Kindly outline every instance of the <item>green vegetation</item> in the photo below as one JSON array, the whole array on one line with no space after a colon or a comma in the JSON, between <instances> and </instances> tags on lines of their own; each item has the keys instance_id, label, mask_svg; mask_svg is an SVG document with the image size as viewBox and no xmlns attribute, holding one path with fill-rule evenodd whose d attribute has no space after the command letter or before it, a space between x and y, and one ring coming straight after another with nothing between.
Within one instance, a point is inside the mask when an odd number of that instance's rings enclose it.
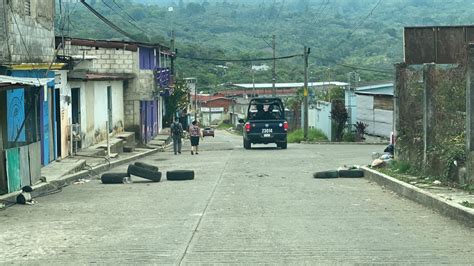
<instances>
[{"instance_id":1,"label":"green vegetation","mask_svg":"<svg viewBox=\"0 0 474 266\"><path fill-rule=\"evenodd\" d=\"M199 87L214 88L219 84L230 82L251 82L254 73L256 82L271 82L271 70L251 72L251 65L271 65L271 61L260 61L238 62L192 60L189 58L236 59L247 59L271 57L271 35L276 34L276 56L302 54L304 44L312 48L310 56L309 75L310 81L347 80L347 73L353 70L350 66L374 69L387 73L359 70L362 81L393 79L393 64L403 61L403 26L439 25L465 25L474 24L472 13L473 4L471 0L446 1L442 0L399 0L383 1L377 6L378 0L347 0L331 1L309 0L277 0L273 1L255 0L241 0L237 1L213 0L198 1L186 0L172 1L134 0L86 0L98 11L121 28L134 35L139 41L158 42L169 45L172 29L176 34L176 46L178 50L178 57L176 61L177 74L182 77L197 77ZM79 2L70 5L69 14L64 34L75 37L105 39L125 39L120 34L109 28ZM303 82L303 59L299 56L294 58L277 61L276 82ZM57 15L57 35L61 32Z\"/></svg>"},{"instance_id":2,"label":"green vegetation","mask_svg":"<svg viewBox=\"0 0 474 266\"><path fill-rule=\"evenodd\" d=\"M224 130L226 130L233 127L233 125L228 122L224 121L224 122L218 125L217 129Z\"/></svg>"},{"instance_id":3,"label":"green vegetation","mask_svg":"<svg viewBox=\"0 0 474 266\"><path fill-rule=\"evenodd\" d=\"M326 141L328 140L324 133L320 130L316 129L309 129L308 132L308 141ZM303 129L298 129L288 134L288 135L287 139L289 143L298 143L302 141L304 141L304 133Z\"/></svg>"},{"instance_id":4,"label":"green vegetation","mask_svg":"<svg viewBox=\"0 0 474 266\"><path fill-rule=\"evenodd\" d=\"M465 202L461 202L461 206L462 205L469 208L474 208L474 203L472 203L468 201L463 201Z\"/></svg>"}]
</instances>

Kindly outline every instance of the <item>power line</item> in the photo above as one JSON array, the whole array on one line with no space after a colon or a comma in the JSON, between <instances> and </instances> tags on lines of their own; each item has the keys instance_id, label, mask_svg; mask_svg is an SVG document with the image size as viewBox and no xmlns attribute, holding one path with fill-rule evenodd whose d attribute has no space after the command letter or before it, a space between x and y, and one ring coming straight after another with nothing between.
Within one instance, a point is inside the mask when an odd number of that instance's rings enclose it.
<instances>
[{"instance_id":1,"label":"power line","mask_svg":"<svg viewBox=\"0 0 474 266\"><path fill-rule=\"evenodd\" d=\"M121 14L119 13L110 5L104 0L101 0L102 3L116 14L120 16L122 19L123 20L131 25L140 31L144 33L146 33L148 32L144 30L134 23L130 21Z\"/></svg>"},{"instance_id":2,"label":"power line","mask_svg":"<svg viewBox=\"0 0 474 266\"><path fill-rule=\"evenodd\" d=\"M115 2L117 1L113 0L113 3L124 13L132 20L136 22L138 21L135 19L130 15L117 3Z\"/></svg>"},{"instance_id":3,"label":"power line","mask_svg":"<svg viewBox=\"0 0 474 266\"><path fill-rule=\"evenodd\" d=\"M278 57L272 58L274 57L268 58L262 58L242 59L222 59L204 58L194 57L180 56L178 55L179 58L187 59L191 60L206 61L225 62L245 62L260 61L264 61L281 60L288 59L296 57L300 57L303 55L301 54L293 54L295 55L291 55Z\"/></svg>"},{"instance_id":4,"label":"power line","mask_svg":"<svg viewBox=\"0 0 474 266\"><path fill-rule=\"evenodd\" d=\"M83 0L80 0L83 5L88 9L97 17L109 26L118 32L132 40L137 41L136 38L127 32L123 30L119 27L106 18L97 11Z\"/></svg>"}]
</instances>

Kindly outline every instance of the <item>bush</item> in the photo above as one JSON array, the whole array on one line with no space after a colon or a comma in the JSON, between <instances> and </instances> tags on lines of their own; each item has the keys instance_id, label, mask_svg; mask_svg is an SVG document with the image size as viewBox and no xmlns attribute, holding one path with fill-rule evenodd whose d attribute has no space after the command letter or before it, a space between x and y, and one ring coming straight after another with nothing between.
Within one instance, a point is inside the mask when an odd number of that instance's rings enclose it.
<instances>
[{"instance_id":1,"label":"bush","mask_svg":"<svg viewBox=\"0 0 474 266\"><path fill-rule=\"evenodd\" d=\"M328 140L326 136L321 130L317 129L309 129L308 132L308 141L326 141ZM290 143L300 143L298 142L304 141L304 130L302 129L298 129L288 134L288 139L286 140Z\"/></svg>"},{"instance_id":2,"label":"bush","mask_svg":"<svg viewBox=\"0 0 474 266\"><path fill-rule=\"evenodd\" d=\"M356 138L356 136L353 131L352 133L351 131L349 132L345 132L343 135L343 141L346 142L355 142Z\"/></svg>"},{"instance_id":3,"label":"bush","mask_svg":"<svg viewBox=\"0 0 474 266\"><path fill-rule=\"evenodd\" d=\"M224 123L219 124L217 128L220 129L225 130L230 128L234 126L232 124L223 122Z\"/></svg>"}]
</instances>

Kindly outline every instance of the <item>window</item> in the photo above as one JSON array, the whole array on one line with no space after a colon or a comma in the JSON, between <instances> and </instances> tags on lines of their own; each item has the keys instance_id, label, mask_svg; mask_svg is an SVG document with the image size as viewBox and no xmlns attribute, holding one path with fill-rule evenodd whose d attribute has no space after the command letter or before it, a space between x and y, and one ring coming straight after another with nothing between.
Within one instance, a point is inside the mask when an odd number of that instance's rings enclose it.
<instances>
[{"instance_id":1,"label":"window","mask_svg":"<svg viewBox=\"0 0 474 266\"><path fill-rule=\"evenodd\" d=\"M139 50L139 65L140 69L145 69L152 70L155 68L156 64L154 50L153 48L140 47Z\"/></svg>"}]
</instances>

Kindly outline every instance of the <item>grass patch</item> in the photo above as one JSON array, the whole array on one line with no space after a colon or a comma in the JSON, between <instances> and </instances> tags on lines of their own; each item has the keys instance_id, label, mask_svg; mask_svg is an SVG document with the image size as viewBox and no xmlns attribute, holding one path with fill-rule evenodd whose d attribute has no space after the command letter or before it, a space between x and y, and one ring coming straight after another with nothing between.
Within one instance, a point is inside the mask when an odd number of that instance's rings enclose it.
<instances>
[{"instance_id":1,"label":"grass patch","mask_svg":"<svg viewBox=\"0 0 474 266\"><path fill-rule=\"evenodd\" d=\"M233 127L233 125L228 123L222 123L218 125L217 129L224 130L228 129L232 127Z\"/></svg>"},{"instance_id":2,"label":"grass patch","mask_svg":"<svg viewBox=\"0 0 474 266\"><path fill-rule=\"evenodd\" d=\"M468 201L463 201L465 202L461 202L460 204L466 207L470 208L474 208L474 203L472 203Z\"/></svg>"},{"instance_id":3,"label":"grass patch","mask_svg":"<svg viewBox=\"0 0 474 266\"><path fill-rule=\"evenodd\" d=\"M326 136L321 130L315 129L309 129L308 132L308 141L326 141L328 140ZM304 141L304 133L303 129L298 129L288 134L287 139L288 143L298 143L302 141Z\"/></svg>"}]
</instances>

